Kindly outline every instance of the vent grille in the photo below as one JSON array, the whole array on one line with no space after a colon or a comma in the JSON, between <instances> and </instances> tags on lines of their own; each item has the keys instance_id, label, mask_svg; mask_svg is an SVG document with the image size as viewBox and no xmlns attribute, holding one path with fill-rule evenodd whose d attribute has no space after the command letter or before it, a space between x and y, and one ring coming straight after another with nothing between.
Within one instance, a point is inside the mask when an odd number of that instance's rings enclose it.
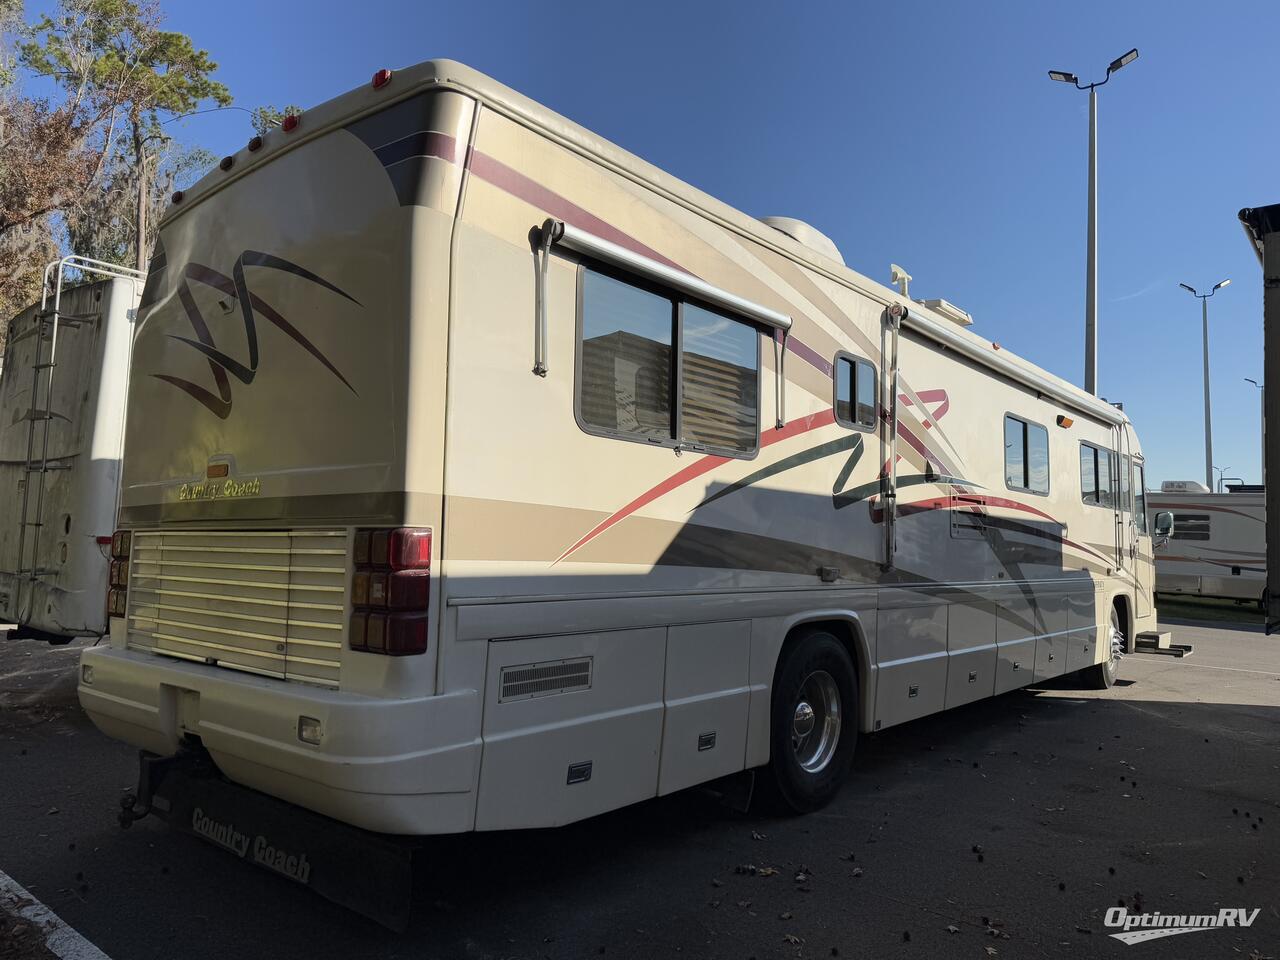
<instances>
[{"instance_id":1,"label":"vent grille","mask_svg":"<svg viewBox=\"0 0 1280 960\"><path fill-rule=\"evenodd\" d=\"M275 678L331 687L339 687L347 582L346 568L347 532L339 530L245 531L163 531L134 531L128 594L128 647Z\"/></svg>"},{"instance_id":2,"label":"vent grille","mask_svg":"<svg viewBox=\"0 0 1280 960\"><path fill-rule=\"evenodd\" d=\"M501 674L501 688L499 702L551 695L589 689L591 685L592 657L562 660L503 667Z\"/></svg>"}]
</instances>

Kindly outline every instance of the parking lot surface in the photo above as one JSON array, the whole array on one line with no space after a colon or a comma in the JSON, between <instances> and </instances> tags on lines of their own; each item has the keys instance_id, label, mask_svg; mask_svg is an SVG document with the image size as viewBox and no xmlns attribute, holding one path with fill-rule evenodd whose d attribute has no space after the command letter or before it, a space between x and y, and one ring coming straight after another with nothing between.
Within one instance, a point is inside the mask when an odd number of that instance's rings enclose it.
<instances>
[{"instance_id":1,"label":"parking lot surface","mask_svg":"<svg viewBox=\"0 0 1280 960\"><path fill-rule=\"evenodd\" d=\"M815 815L784 819L731 812L700 791L685 792L557 830L451 837L428 841L415 883L413 920L406 934L392 934L292 884L150 819L125 832L114 823L118 796L136 782L136 752L97 733L77 707L74 684L78 648L0 642L0 868L115 960L224 960L229 957L330 958L811 957L1019 958L1024 957L1259 958L1280 956L1280 642L1252 626L1173 624L1174 640L1196 646L1189 659L1140 654L1125 658L1117 687L1103 693L1074 690L1068 681L1008 695L862 738L852 777L833 805ZM1122 904L1132 913L1216 914L1221 908L1259 909L1252 926L1213 929L1127 945L1104 922L1108 909Z\"/></svg>"}]
</instances>

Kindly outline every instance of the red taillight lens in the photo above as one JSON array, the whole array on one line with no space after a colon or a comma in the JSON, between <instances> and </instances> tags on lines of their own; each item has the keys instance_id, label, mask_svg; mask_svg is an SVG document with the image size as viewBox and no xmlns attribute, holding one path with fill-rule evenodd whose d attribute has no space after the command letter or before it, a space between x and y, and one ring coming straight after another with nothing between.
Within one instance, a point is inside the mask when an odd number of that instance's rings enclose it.
<instances>
[{"instance_id":1,"label":"red taillight lens","mask_svg":"<svg viewBox=\"0 0 1280 960\"><path fill-rule=\"evenodd\" d=\"M130 553L131 543L131 531L119 530L113 534L111 541L111 555L114 560L127 559Z\"/></svg>"},{"instance_id":2,"label":"red taillight lens","mask_svg":"<svg viewBox=\"0 0 1280 960\"><path fill-rule=\"evenodd\" d=\"M372 86L376 89L383 87L391 81L393 75L391 69L383 68L376 71L372 78Z\"/></svg>"},{"instance_id":3,"label":"red taillight lens","mask_svg":"<svg viewBox=\"0 0 1280 960\"><path fill-rule=\"evenodd\" d=\"M125 590L112 588L109 591L107 602L107 611L109 616L124 616L126 611L127 597Z\"/></svg>"},{"instance_id":4,"label":"red taillight lens","mask_svg":"<svg viewBox=\"0 0 1280 960\"><path fill-rule=\"evenodd\" d=\"M283 118L280 125L282 130L287 133L297 128L300 122L300 117L296 114L289 114Z\"/></svg>"},{"instance_id":5,"label":"red taillight lens","mask_svg":"<svg viewBox=\"0 0 1280 960\"><path fill-rule=\"evenodd\" d=\"M109 583L111 587L123 588L127 588L128 582L128 560L123 561L117 560L110 563L110 570Z\"/></svg>"},{"instance_id":6,"label":"red taillight lens","mask_svg":"<svg viewBox=\"0 0 1280 960\"><path fill-rule=\"evenodd\" d=\"M394 656L414 655L425 653L427 649L427 613L397 613L386 615L385 653Z\"/></svg>"},{"instance_id":7,"label":"red taillight lens","mask_svg":"<svg viewBox=\"0 0 1280 960\"><path fill-rule=\"evenodd\" d=\"M353 610L349 643L352 649L397 656L424 653L427 648L428 617L431 583L432 530L424 528L358 529L353 540L354 573L351 593Z\"/></svg>"},{"instance_id":8,"label":"red taillight lens","mask_svg":"<svg viewBox=\"0 0 1280 960\"><path fill-rule=\"evenodd\" d=\"M432 534L429 529L400 528L390 531L389 546L389 565L396 570L429 570L431 565Z\"/></svg>"}]
</instances>

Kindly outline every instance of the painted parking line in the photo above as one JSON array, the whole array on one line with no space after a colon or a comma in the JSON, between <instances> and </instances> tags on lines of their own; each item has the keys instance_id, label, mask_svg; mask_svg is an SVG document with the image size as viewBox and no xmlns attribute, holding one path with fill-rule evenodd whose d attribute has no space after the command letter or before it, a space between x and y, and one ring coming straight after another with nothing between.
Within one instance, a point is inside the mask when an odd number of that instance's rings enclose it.
<instances>
[{"instance_id":1,"label":"painted parking line","mask_svg":"<svg viewBox=\"0 0 1280 960\"><path fill-rule=\"evenodd\" d=\"M35 925L44 935L46 948L62 960L111 960L108 956L66 923L11 877L0 870L0 911L19 917Z\"/></svg>"}]
</instances>

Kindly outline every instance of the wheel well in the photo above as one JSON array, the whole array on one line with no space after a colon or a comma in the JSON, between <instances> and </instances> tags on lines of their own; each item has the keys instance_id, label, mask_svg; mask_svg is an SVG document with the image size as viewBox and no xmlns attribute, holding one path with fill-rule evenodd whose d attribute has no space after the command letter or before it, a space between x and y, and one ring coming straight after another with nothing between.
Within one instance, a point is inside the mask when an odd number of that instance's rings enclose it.
<instances>
[{"instance_id":1,"label":"wheel well","mask_svg":"<svg viewBox=\"0 0 1280 960\"><path fill-rule=\"evenodd\" d=\"M869 650L859 624L855 621L842 618L819 618L795 624L789 628L775 665L775 675L786 651L808 632L817 629L825 630L835 636L845 648L853 664L859 699L859 729L865 732L871 729L870 713L871 705L870 679L872 675Z\"/></svg>"},{"instance_id":2,"label":"wheel well","mask_svg":"<svg viewBox=\"0 0 1280 960\"><path fill-rule=\"evenodd\" d=\"M1118 595L1113 599L1112 606L1119 616L1125 637L1127 652L1133 652L1135 642L1134 631L1134 623L1132 617L1128 598L1122 595Z\"/></svg>"}]
</instances>

